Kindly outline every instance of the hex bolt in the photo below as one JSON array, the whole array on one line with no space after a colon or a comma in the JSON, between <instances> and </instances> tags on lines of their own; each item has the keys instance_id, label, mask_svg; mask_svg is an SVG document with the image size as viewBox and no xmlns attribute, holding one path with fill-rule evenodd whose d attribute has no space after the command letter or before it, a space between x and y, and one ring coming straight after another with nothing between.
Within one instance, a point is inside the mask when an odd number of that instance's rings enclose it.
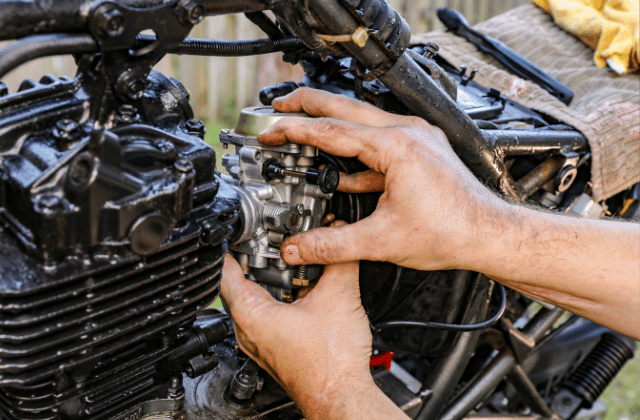
<instances>
[{"instance_id":1,"label":"hex bolt","mask_svg":"<svg viewBox=\"0 0 640 420\"><path fill-rule=\"evenodd\" d=\"M116 37L123 34L125 27L125 19L121 12L117 9L105 10L106 6L104 8L100 8L97 12L97 17L96 30L98 34L102 36Z\"/></svg>"},{"instance_id":2,"label":"hex bolt","mask_svg":"<svg viewBox=\"0 0 640 420\"><path fill-rule=\"evenodd\" d=\"M218 245L224 240L226 233L226 228L214 220L209 219L201 222L202 230L202 238L203 242L212 246Z\"/></svg>"},{"instance_id":3,"label":"hex bolt","mask_svg":"<svg viewBox=\"0 0 640 420\"><path fill-rule=\"evenodd\" d=\"M181 387L182 389L182 378L177 376L175 376L171 378L169 386L167 390L169 393L176 394L179 392Z\"/></svg>"},{"instance_id":4,"label":"hex bolt","mask_svg":"<svg viewBox=\"0 0 640 420\"><path fill-rule=\"evenodd\" d=\"M136 100L141 98L145 89L145 82L141 74L136 69L129 69L121 74L116 83L116 90L131 100Z\"/></svg>"},{"instance_id":5,"label":"hex bolt","mask_svg":"<svg viewBox=\"0 0 640 420\"><path fill-rule=\"evenodd\" d=\"M204 7L194 1L190 0L182 0L178 6L179 10L179 19L181 23L185 24L189 23L190 24L195 25L199 23L203 20L205 13Z\"/></svg>"},{"instance_id":6,"label":"hex bolt","mask_svg":"<svg viewBox=\"0 0 640 420\"><path fill-rule=\"evenodd\" d=\"M437 54L439 50L439 45L438 45L434 42L427 42L427 43L424 48L424 56L429 59L430 59L434 58Z\"/></svg>"},{"instance_id":7,"label":"hex bolt","mask_svg":"<svg viewBox=\"0 0 640 420\"><path fill-rule=\"evenodd\" d=\"M174 166L176 169L178 173L182 173L185 174L190 172L194 168L192 163L190 160L183 158L179 158L181 159L176 160L174 164Z\"/></svg>"},{"instance_id":8,"label":"hex bolt","mask_svg":"<svg viewBox=\"0 0 640 420\"><path fill-rule=\"evenodd\" d=\"M206 131L204 123L200 120L196 119L191 119L186 122L186 127L188 132L201 138L201 139L205 139L204 138Z\"/></svg>"}]
</instances>

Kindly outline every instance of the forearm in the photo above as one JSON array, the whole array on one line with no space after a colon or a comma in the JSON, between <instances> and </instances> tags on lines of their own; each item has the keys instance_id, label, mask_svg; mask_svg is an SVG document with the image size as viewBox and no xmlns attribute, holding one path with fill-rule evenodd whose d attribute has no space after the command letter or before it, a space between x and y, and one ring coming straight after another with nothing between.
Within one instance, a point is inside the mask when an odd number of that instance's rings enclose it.
<instances>
[{"instance_id":1,"label":"forearm","mask_svg":"<svg viewBox=\"0 0 640 420\"><path fill-rule=\"evenodd\" d=\"M362 420L369 419L407 420L408 416L391 401L375 384L370 376L367 380L343 382L334 390L328 390L322 395L299 397L294 396L296 402L303 412L307 420L338 420L345 419Z\"/></svg>"},{"instance_id":2,"label":"forearm","mask_svg":"<svg viewBox=\"0 0 640 420\"><path fill-rule=\"evenodd\" d=\"M486 241L477 252L474 268L510 287L529 295L565 308L574 313L638 339L640 335L640 224L634 223L576 218L538 211L523 207L509 205L500 207L500 217L493 216L498 223L488 223L494 234L486 231L482 234Z\"/></svg>"}]
</instances>

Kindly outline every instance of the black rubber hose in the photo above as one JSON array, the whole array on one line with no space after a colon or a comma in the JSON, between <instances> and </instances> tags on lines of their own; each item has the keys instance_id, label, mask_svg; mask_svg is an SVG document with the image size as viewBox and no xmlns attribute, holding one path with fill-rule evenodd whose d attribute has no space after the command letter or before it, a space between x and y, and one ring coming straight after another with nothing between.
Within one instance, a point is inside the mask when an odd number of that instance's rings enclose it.
<instances>
[{"instance_id":1,"label":"black rubber hose","mask_svg":"<svg viewBox=\"0 0 640 420\"><path fill-rule=\"evenodd\" d=\"M0 52L0 78L16 67L31 60L47 56L80 53L87 53L99 50L95 40L90 35L56 34L50 35L37 35L22 39L8 46Z\"/></svg>"},{"instance_id":2,"label":"black rubber hose","mask_svg":"<svg viewBox=\"0 0 640 420\"><path fill-rule=\"evenodd\" d=\"M37 35L25 38L10 45L0 52L0 78L18 66L36 58L57 55L90 53L99 51L98 43L89 35L62 34L54 34L50 35ZM276 40L264 39L245 41L222 41L205 39L187 38L179 45L168 52L172 54L210 56L243 56L264 54L281 51L291 51L305 48L305 44L296 37L288 37ZM149 45L156 41L156 36L140 35L136 38L136 48L141 48Z\"/></svg>"},{"instance_id":3,"label":"black rubber hose","mask_svg":"<svg viewBox=\"0 0 640 420\"><path fill-rule=\"evenodd\" d=\"M500 319L506 310L506 303L507 297L506 290L503 285L499 284L498 285L500 292L500 301L498 311L490 318L481 322L469 324L454 324L433 322L400 320L386 321L374 324L372 328L377 331L388 328L405 327L419 327L431 329L450 331L473 331L488 328Z\"/></svg>"},{"instance_id":4,"label":"black rubber hose","mask_svg":"<svg viewBox=\"0 0 640 420\"><path fill-rule=\"evenodd\" d=\"M185 55L212 56L230 57L233 56L245 56L265 54L282 51L291 51L306 48L305 44L296 37L288 37L276 40L266 39L262 39L243 41L225 41L205 39L187 38L179 45L168 52L172 54ZM156 37L147 35L139 35L136 39L136 48L146 47L156 41Z\"/></svg>"}]
</instances>

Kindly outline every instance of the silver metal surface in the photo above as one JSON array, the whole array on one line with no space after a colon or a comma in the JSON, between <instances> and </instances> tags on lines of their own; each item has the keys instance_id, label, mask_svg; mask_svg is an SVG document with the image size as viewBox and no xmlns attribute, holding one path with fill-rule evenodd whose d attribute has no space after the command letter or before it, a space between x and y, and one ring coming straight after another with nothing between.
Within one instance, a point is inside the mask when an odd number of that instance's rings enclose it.
<instances>
[{"instance_id":1,"label":"silver metal surface","mask_svg":"<svg viewBox=\"0 0 640 420\"><path fill-rule=\"evenodd\" d=\"M262 284L278 299L290 299L294 288L304 285L299 281L293 281L297 268L288 266L280 257L280 246L287 237L319 226L327 208L327 203L333 195L323 193L317 185L308 184L304 178L289 176L268 180L263 175L263 167L266 161L279 163L285 170L305 173L314 166L318 152L315 147L292 144L277 146L265 146L258 141L257 135L266 128L283 118L301 117L309 118L308 114L289 114L277 113L270 107L254 107L243 109L235 130L221 133L220 140L226 147L233 146L234 153L223 155L222 163L228 173L224 178L239 194L242 202L241 227L229 249L238 257L247 278ZM313 281L319 276L319 267L309 266L307 270L307 278Z\"/></svg>"}]
</instances>

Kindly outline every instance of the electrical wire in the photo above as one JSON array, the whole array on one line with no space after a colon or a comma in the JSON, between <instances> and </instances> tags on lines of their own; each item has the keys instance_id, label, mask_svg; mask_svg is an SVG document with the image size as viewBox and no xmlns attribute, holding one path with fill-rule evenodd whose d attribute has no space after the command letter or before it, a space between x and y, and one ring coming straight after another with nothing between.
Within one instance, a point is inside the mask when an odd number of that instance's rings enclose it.
<instances>
[{"instance_id":1,"label":"electrical wire","mask_svg":"<svg viewBox=\"0 0 640 420\"><path fill-rule=\"evenodd\" d=\"M505 287L499 283L498 285L500 297L499 309L492 317L482 322L470 324L455 324L421 321L400 320L384 321L372 325L372 329L378 332L384 329L403 327L418 327L430 329L450 331L459 331L463 332L481 330L489 327L499 320L505 312L506 308L507 295Z\"/></svg>"}]
</instances>

